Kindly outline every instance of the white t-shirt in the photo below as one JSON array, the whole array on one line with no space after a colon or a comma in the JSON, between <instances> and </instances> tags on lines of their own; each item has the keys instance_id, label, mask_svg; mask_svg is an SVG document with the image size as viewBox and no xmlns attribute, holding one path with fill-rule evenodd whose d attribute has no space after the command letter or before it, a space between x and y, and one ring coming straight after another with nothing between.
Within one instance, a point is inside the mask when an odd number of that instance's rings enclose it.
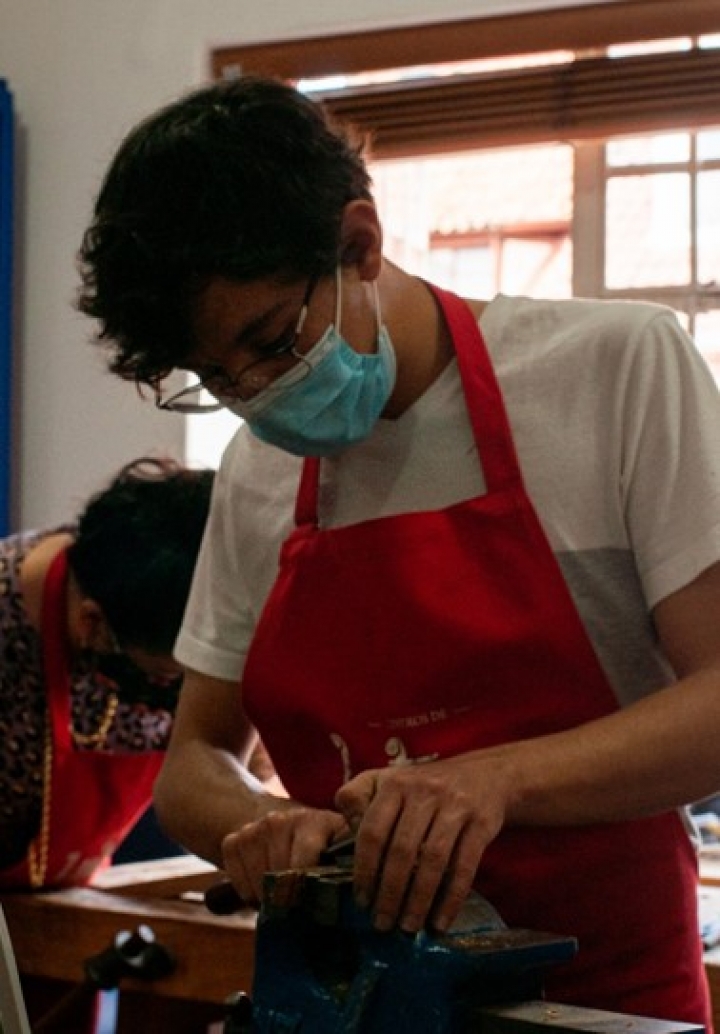
<instances>
[{"instance_id":1,"label":"white t-shirt","mask_svg":"<svg viewBox=\"0 0 720 1034\"><path fill-rule=\"evenodd\" d=\"M687 584L720 557L720 398L711 374L670 309L648 303L576 300L546 301L498 296L483 311L481 327L503 394L526 487L600 659L622 705L671 682L673 675L658 649L649 610L664 597ZM291 530L301 460L259 441L242 425L227 448L215 484L211 513L176 651L180 663L217 678L239 679L256 622L276 576L279 547ZM484 492L484 482L455 360L422 397L397 420L380 420L369 439L321 463L320 520L327 527L405 512L441 508Z\"/></svg>"}]
</instances>

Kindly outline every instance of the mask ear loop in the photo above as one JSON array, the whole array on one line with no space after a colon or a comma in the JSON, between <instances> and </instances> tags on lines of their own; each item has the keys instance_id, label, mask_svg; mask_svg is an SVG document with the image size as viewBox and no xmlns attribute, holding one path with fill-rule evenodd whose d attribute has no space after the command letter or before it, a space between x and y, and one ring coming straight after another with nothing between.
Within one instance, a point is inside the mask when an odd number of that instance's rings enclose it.
<instances>
[{"instance_id":1,"label":"mask ear loop","mask_svg":"<svg viewBox=\"0 0 720 1034\"><path fill-rule=\"evenodd\" d=\"M372 283L373 297L376 311L377 333L379 335L383 325L381 305L377 280L376 278Z\"/></svg>"},{"instance_id":2,"label":"mask ear loop","mask_svg":"<svg viewBox=\"0 0 720 1034\"><path fill-rule=\"evenodd\" d=\"M342 296L342 282L341 267L339 263L336 268L336 302L334 324L339 335L341 332L341 324Z\"/></svg>"}]
</instances>

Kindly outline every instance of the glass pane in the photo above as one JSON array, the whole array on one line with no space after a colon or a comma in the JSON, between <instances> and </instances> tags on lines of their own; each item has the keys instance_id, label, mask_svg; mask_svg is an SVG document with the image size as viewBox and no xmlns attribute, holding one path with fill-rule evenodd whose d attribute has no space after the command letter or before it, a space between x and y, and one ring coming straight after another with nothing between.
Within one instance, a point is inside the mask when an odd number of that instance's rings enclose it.
<instances>
[{"instance_id":1,"label":"glass pane","mask_svg":"<svg viewBox=\"0 0 720 1034\"><path fill-rule=\"evenodd\" d=\"M570 297L572 278L572 248L570 236L553 240L510 239L505 242L502 253L502 262L498 290L505 293L552 298Z\"/></svg>"},{"instance_id":2,"label":"glass pane","mask_svg":"<svg viewBox=\"0 0 720 1034\"><path fill-rule=\"evenodd\" d=\"M675 310L675 314L679 323L683 328L686 332L690 333L690 321L688 313L684 311L680 310Z\"/></svg>"},{"instance_id":3,"label":"glass pane","mask_svg":"<svg viewBox=\"0 0 720 1034\"><path fill-rule=\"evenodd\" d=\"M633 165L654 164L670 162L687 162L690 158L690 134L677 132L664 134L627 137L609 141L606 148L607 164L612 167L625 167Z\"/></svg>"},{"instance_id":4,"label":"glass pane","mask_svg":"<svg viewBox=\"0 0 720 1034\"><path fill-rule=\"evenodd\" d=\"M615 289L687 284L690 278L690 177L685 174L655 174L643 176L613 177L607 183L605 284L608 289Z\"/></svg>"},{"instance_id":5,"label":"glass pane","mask_svg":"<svg viewBox=\"0 0 720 1034\"><path fill-rule=\"evenodd\" d=\"M438 285L466 297L488 298L497 293L497 264L490 247L444 248L432 248L428 257L429 279Z\"/></svg>"},{"instance_id":6,"label":"glass pane","mask_svg":"<svg viewBox=\"0 0 720 1034\"><path fill-rule=\"evenodd\" d=\"M715 160L720 160L720 128L699 131L697 135L697 147L698 159L702 161Z\"/></svg>"},{"instance_id":7,"label":"glass pane","mask_svg":"<svg viewBox=\"0 0 720 1034\"><path fill-rule=\"evenodd\" d=\"M573 200L573 149L567 145L541 145L528 147L452 153L440 157L372 162L373 193L383 222L385 255L408 271L452 289L476 297L499 290L495 259L490 259L487 249L509 230L513 239L520 238L527 227L529 239L539 237L538 228L546 229L548 237L569 234ZM555 287L554 296L564 296L570 289L571 273L566 263L563 283ZM463 255L451 257L449 251L461 251ZM558 277L561 265L553 264Z\"/></svg>"},{"instance_id":8,"label":"glass pane","mask_svg":"<svg viewBox=\"0 0 720 1034\"><path fill-rule=\"evenodd\" d=\"M720 284L720 170L702 172L698 176L698 278L701 284L714 283Z\"/></svg>"},{"instance_id":9,"label":"glass pane","mask_svg":"<svg viewBox=\"0 0 720 1034\"><path fill-rule=\"evenodd\" d=\"M720 386L720 310L715 310L700 314L696 317L694 335L697 346L710 365L716 381Z\"/></svg>"}]
</instances>

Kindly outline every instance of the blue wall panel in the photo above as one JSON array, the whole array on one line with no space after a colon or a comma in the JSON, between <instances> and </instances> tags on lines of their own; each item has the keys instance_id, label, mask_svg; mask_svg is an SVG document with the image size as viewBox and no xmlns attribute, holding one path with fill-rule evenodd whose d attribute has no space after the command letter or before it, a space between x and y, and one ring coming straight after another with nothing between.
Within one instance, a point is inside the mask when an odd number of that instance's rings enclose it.
<instances>
[{"instance_id":1,"label":"blue wall panel","mask_svg":"<svg viewBox=\"0 0 720 1034\"><path fill-rule=\"evenodd\" d=\"M12 399L11 390L12 362L12 243L13 221L13 118L12 97L5 81L0 78L0 537L9 532L10 512Z\"/></svg>"}]
</instances>

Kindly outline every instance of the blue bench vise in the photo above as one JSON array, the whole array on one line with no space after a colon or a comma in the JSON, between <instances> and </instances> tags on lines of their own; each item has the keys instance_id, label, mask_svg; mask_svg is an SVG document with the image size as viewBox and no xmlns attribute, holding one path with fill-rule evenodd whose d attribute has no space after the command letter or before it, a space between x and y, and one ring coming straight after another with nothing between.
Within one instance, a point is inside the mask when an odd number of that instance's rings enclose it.
<instances>
[{"instance_id":1,"label":"blue bench vise","mask_svg":"<svg viewBox=\"0 0 720 1034\"><path fill-rule=\"evenodd\" d=\"M704 1027L548 1003L543 999L542 984L547 968L571 960L578 948L574 938L507 927L490 902L473 893L450 932L442 935L422 931L413 935L397 930L382 934L373 928L369 914L355 906L350 869L338 864L268 873L257 927L252 995L239 994L229 999L225 1034L555 1034L703 1034Z\"/></svg>"}]
</instances>

